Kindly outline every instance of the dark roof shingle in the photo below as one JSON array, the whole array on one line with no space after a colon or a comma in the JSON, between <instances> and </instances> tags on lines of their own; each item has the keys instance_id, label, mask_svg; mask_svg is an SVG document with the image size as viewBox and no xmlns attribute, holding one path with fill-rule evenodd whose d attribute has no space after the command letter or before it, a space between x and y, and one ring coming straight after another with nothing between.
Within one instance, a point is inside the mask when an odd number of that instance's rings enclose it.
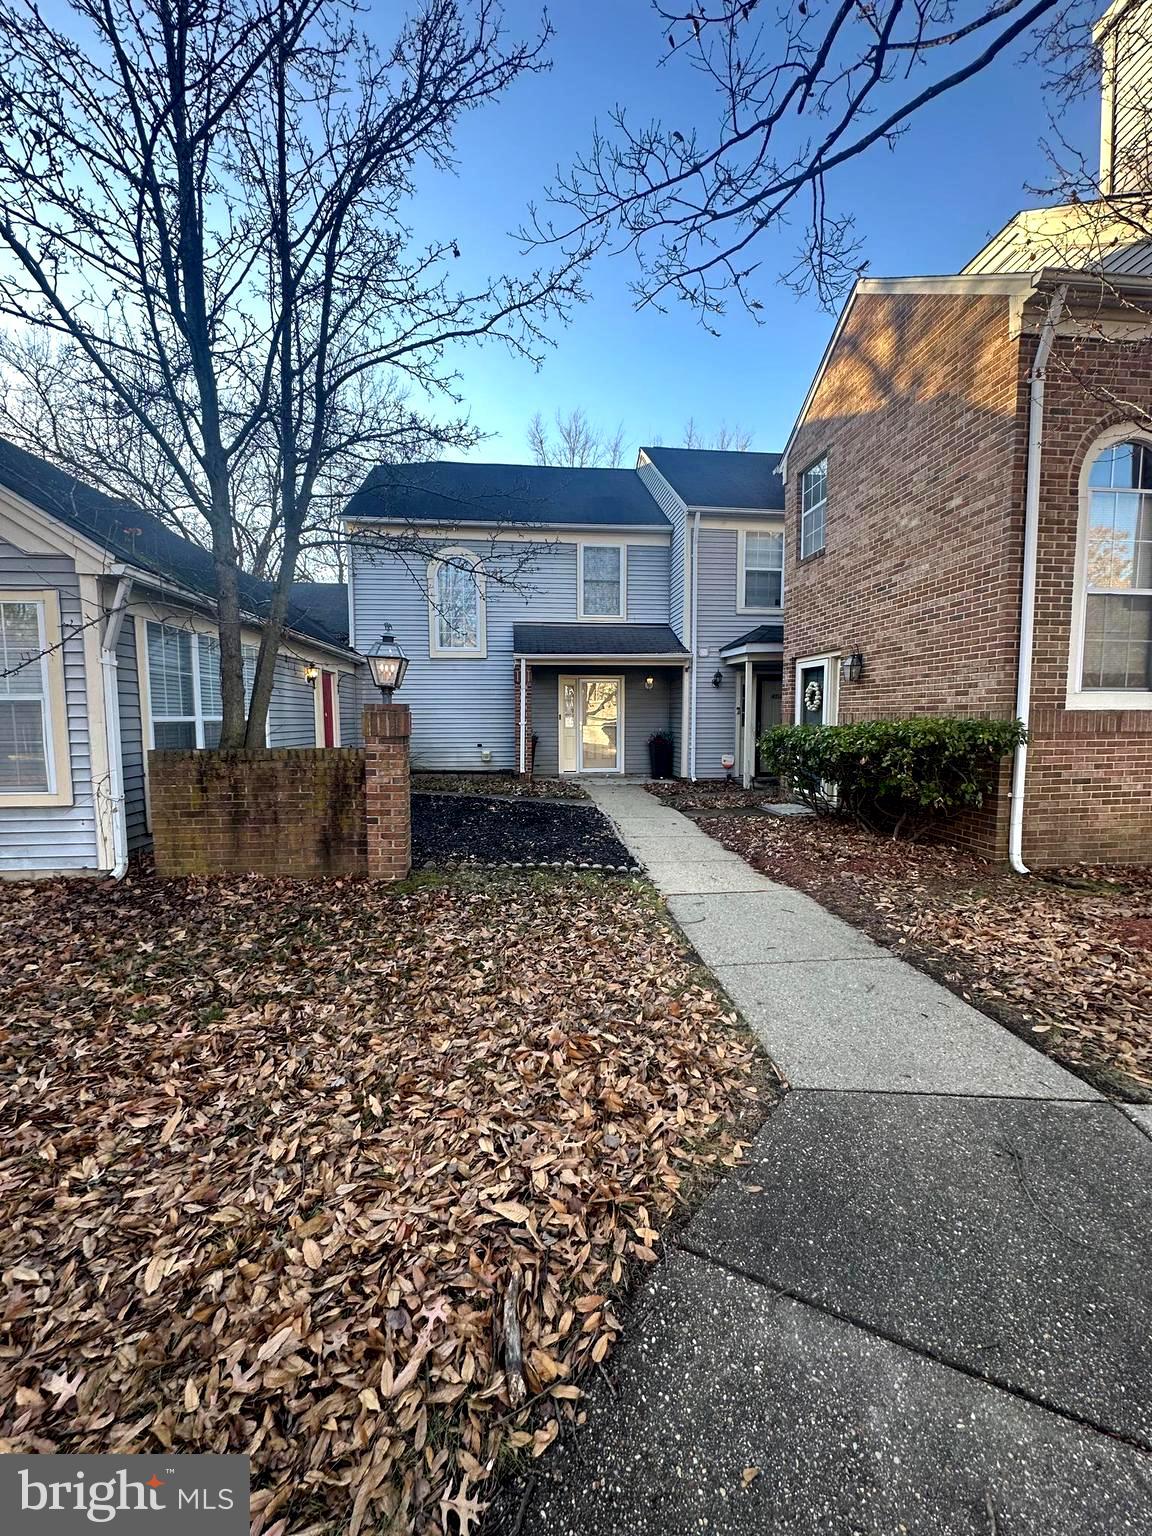
<instances>
[{"instance_id":1,"label":"dark roof shingle","mask_svg":"<svg viewBox=\"0 0 1152 1536\"><path fill-rule=\"evenodd\" d=\"M0 436L0 483L106 550L118 560L152 573L213 603L215 591L213 558L207 550L174 532L153 515L128 502L114 500ZM313 601L302 605L293 599L288 606L288 627L295 632L331 645L347 647L346 604L340 633L330 629ZM242 572L240 579L241 602L246 613L260 620L268 613L273 592L271 584Z\"/></svg>"},{"instance_id":2,"label":"dark roof shingle","mask_svg":"<svg viewBox=\"0 0 1152 1536\"><path fill-rule=\"evenodd\" d=\"M345 508L345 516L360 519L385 518L417 524L462 523L560 524L569 526L668 527L665 516L634 470L438 461L431 463L380 466L371 472Z\"/></svg>"},{"instance_id":3,"label":"dark roof shingle","mask_svg":"<svg viewBox=\"0 0 1152 1536\"><path fill-rule=\"evenodd\" d=\"M783 622L762 624L731 641L725 643L721 648L721 653L746 645L752 646L783 643Z\"/></svg>"},{"instance_id":4,"label":"dark roof shingle","mask_svg":"<svg viewBox=\"0 0 1152 1536\"><path fill-rule=\"evenodd\" d=\"M784 510L784 484L776 471L781 455L772 453L684 448L646 447L641 449L686 504L691 507Z\"/></svg>"},{"instance_id":5,"label":"dark roof shingle","mask_svg":"<svg viewBox=\"0 0 1152 1536\"><path fill-rule=\"evenodd\" d=\"M670 625L644 624L569 623L565 624L519 623L514 625L514 653L519 655L610 656L657 656L682 657L688 654Z\"/></svg>"}]
</instances>

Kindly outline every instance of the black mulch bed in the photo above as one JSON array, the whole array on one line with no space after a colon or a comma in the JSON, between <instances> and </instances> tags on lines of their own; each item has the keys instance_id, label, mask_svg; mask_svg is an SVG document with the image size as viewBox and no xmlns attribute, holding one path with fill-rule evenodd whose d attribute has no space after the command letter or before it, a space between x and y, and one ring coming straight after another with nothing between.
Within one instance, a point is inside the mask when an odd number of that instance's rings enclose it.
<instances>
[{"instance_id":1,"label":"black mulch bed","mask_svg":"<svg viewBox=\"0 0 1152 1536\"><path fill-rule=\"evenodd\" d=\"M594 867L633 871L639 866L598 809L590 805L552 803L515 798L425 794L412 795L412 846L414 867L460 863L498 865Z\"/></svg>"}]
</instances>

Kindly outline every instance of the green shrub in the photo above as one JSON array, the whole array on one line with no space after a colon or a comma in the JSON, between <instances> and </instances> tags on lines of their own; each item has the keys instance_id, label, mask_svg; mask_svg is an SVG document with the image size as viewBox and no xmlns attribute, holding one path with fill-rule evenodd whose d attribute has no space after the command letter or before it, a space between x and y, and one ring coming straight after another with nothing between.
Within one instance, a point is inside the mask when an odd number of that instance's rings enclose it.
<instances>
[{"instance_id":1,"label":"green shrub","mask_svg":"<svg viewBox=\"0 0 1152 1536\"><path fill-rule=\"evenodd\" d=\"M927 717L832 726L781 726L764 733L759 746L764 765L786 782L795 798L822 812L851 816L872 830L914 834L932 820L983 803L997 765L1026 737L1020 721Z\"/></svg>"}]
</instances>

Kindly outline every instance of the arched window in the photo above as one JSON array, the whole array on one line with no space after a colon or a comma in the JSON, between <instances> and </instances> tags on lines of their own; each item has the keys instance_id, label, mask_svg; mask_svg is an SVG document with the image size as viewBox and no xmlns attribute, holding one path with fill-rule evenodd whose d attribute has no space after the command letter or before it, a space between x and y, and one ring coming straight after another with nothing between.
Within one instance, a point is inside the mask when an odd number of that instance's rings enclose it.
<instances>
[{"instance_id":1,"label":"arched window","mask_svg":"<svg viewBox=\"0 0 1152 1536\"><path fill-rule=\"evenodd\" d=\"M486 653L485 581L479 557L465 549L445 549L429 566L428 592L429 596L430 652L431 657L460 657L483 658Z\"/></svg>"},{"instance_id":2,"label":"arched window","mask_svg":"<svg viewBox=\"0 0 1152 1536\"><path fill-rule=\"evenodd\" d=\"M1077 687L1084 695L1130 695L1152 691L1152 444L1126 438L1097 451L1090 461L1083 489L1077 599L1080 658Z\"/></svg>"}]
</instances>

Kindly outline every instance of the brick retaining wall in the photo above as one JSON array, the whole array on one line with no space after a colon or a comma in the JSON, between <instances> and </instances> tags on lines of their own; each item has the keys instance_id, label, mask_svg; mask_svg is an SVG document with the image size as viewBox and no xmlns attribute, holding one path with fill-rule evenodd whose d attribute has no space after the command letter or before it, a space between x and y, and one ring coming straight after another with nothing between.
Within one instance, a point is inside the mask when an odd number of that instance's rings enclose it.
<instances>
[{"instance_id":1,"label":"brick retaining wall","mask_svg":"<svg viewBox=\"0 0 1152 1536\"><path fill-rule=\"evenodd\" d=\"M247 873L296 877L362 875L368 873L365 792L365 751L357 748L284 749L213 751L154 751L148 754L156 873L166 877L201 874Z\"/></svg>"}]
</instances>

